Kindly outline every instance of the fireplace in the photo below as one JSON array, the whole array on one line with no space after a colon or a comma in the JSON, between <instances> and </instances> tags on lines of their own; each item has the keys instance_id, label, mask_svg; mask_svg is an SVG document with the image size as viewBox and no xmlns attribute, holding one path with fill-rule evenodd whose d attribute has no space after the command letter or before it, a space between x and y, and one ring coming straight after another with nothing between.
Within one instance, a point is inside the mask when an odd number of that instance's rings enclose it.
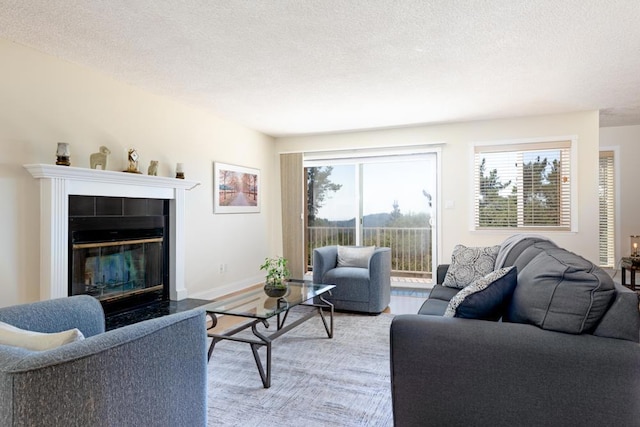
<instances>
[{"instance_id":1,"label":"fireplace","mask_svg":"<svg viewBox=\"0 0 640 427\"><path fill-rule=\"evenodd\" d=\"M69 295L89 294L100 300L106 312L111 313L154 301L169 300L169 239L165 232L169 218L168 200L118 197L96 197L71 195L69 201Z\"/></svg>"},{"instance_id":2,"label":"fireplace","mask_svg":"<svg viewBox=\"0 0 640 427\"><path fill-rule=\"evenodd\" d=\"M163 258L162 273L148 273L150 278L155 274L162 276L163 291L149 289L159 285L155 279L145 283L126 298L155 293L168 294L169 299L177 301L188 297L185 285L185 206L186 192L198 186L199 182L181 179L43 164L33 164L24 166L40 183L40 280L41 300L69 296L75 282L78 288L100 294L99 289L84 288L85 281L96 282L96 278L102 280L95 266L91 269L91 277L83 275L78 279L70 279L73 256L72 241L77 237L73 233L79 231L77 244L83 244L83 235L87 230L86 223L96 222L101 233L120 233L119 237L107 239L103 236L98 243L123 242L119 250L130 251L130 255L112 258L113 262L123 262L141 251L159 251L158 242L151 242L143 248L138 247L146 237L159 240L159 236L140 236L133 230L142 230L146 233L159 227L139 223L152 217L163 218L162 252ZM124 225L112 226L119 216L125 216ZM108 298L113 305L125 298ZM154 263L149 261L148 268L155 271ZM85 257L85 272L92 267L86 265Z\"/></svg>"}]
</instances>

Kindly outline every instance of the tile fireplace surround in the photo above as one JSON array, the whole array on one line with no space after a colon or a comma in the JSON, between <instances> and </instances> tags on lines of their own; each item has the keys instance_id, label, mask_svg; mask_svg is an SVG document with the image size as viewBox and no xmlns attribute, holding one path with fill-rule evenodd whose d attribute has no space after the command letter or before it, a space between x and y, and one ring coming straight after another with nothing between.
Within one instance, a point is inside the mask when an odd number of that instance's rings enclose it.
<instances>
[{"instance_id":1,"label":"tile fireplace surround","mask_svg":"<svg viewBox=\"0 0 640 427\"><path fill-rule=\"evenodd\" d=\"M23 165L33 177L40 180L40 299L43 300L68 296L68 227L69 223L68 206L68 195L170 199L170 277L169 296L171 300L181 300L187 297L184 279L185 253L184 229L185 213L185 191L193 189L199 182L180 179L63 166L40 164Z\"/></svg>"}]
</instances>

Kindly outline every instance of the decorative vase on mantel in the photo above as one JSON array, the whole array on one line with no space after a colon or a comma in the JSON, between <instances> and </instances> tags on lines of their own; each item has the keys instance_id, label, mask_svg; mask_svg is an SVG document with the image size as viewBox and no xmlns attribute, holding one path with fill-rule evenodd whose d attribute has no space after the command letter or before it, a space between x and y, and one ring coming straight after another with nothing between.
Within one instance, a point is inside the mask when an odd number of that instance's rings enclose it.
<instances>
[{"instance_id":1,"label":"decorative vase on mantel","mask_svg":"<svg viewBox=\"0 0 640 427\"><path fill-rule=\"evenodd\" d=\"M265 258L265 262L261 265L260 269L266 271L267 273L265 280L264 291L270 297L278 298L284 296L287 292L288 288L286 283L290 273L287 267L287 260L282 257L276 257L274 258Z\"/></svg>"},{"instance_id":2,"label":"decorative vase on mantel","mask_svg":"<svg viewBox=\"0 0 640 427\"><path fill-rule=\"evenodd\" d=\"M70 166L70 156L69 143L59 142L58 141L57 146L56 157L57 155L56 165Z\"/></svg>"}]
</instances>

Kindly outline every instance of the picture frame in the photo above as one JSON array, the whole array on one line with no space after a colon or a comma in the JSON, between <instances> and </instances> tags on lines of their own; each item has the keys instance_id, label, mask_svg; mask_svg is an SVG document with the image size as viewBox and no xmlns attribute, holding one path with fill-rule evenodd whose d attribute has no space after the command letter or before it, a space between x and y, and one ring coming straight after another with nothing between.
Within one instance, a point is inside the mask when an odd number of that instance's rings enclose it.
<instances>
[{"instance_id":1,"label":"picture frame","mask_svg":"<svg viewBox=\"0 0 640 427\"><path fill-rule=\"evenodd\" d=\"M213 184L214 194L214 206L213 210L215 214L246 213L259 213L261 193L260 184L260 170L258 169L218 162L214 162Z\"/></svg>"}]
</instances>

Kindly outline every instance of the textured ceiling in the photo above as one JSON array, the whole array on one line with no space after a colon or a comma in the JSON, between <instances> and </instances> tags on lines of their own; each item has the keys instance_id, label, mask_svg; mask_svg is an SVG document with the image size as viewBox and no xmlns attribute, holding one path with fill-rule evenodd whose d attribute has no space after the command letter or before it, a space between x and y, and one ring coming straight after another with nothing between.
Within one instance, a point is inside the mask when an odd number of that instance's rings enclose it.
<instances>
[{"instance_id":1,"label":"textured ceiling","mask_svg":"<svg viewBox=\"0 0 640 427\"><path fill-rule=\"evenodd\" d=\"M100 71L132 85L211 109L221 116L274 136L544 114L601 109L601 126L640 124L640 0L274 0L262 1L240 0L65 0L0 0L0 37Z\"/></svg>"}]
</instances>

